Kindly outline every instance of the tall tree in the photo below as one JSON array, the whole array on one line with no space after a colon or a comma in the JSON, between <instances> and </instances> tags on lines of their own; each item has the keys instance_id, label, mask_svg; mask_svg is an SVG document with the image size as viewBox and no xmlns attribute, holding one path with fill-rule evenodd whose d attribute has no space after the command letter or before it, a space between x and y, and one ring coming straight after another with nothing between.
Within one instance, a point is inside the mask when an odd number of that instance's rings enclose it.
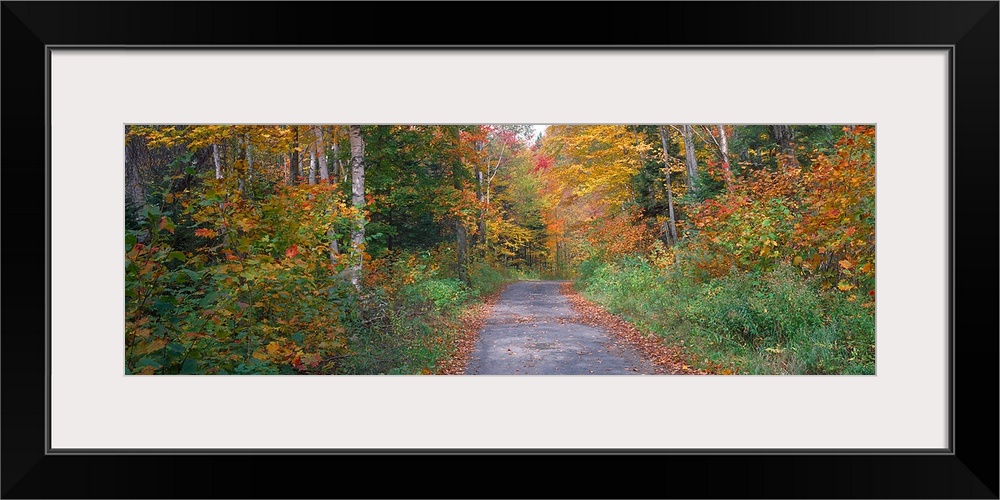
<instances>
[{"instance_id":1,"label":"tall tree","mask_svg":"<svg viewBox=\"0 0 1000 500\"><path fill-rule=\"evenodd\" d=\"M365 144L360 125L349 125L349 137L351 149L352 204L359 211L351 230L351 241L352 261L350 269L351 283L360 288L359 277L363 264L363 256L365 232L365 221L363 213L365 202Z\"/></svg>"},{"instance_id":2,"label":"tall tree","mask_svg":"<svg viewBox=\"0 0 1000 500\"><path fill-rule=\"evenodd\" d=\"M669 217L666 225L665 232L670 245L676 244L677 240L677 236L676 223L673 200L670 170L670 159L668 150L669 142L669 132L666 126L659 124L658 130L662 145L663 151L664 168L666 183L668 202L668 211Z\"/></svg>"},{"instance_id":3,"label":"tall tree","mask_svg":"<svg viewBox=\"0 0 1000 500\"><path fill-rule=\"evenodd\" d=\"M723 171L723 175L726 187L731 190L733 186L732 183L732 172L730 166L730 160L727 131L725 125L719 124L715 126L715 130L708 126L703 126L707 135L714 143L719 153L720 161Z\"/></svg>"},{"instance_id":4,"label":"tall tree","mask_svg":"<svg viewBox=\"0 0 1000 500\"><path fill-rule=\"evenodd\" d=\"M140 223L145 217L143 211L146 204L146 189L140 164L149 153L143 137L136 135L130 135L130 126L126 126L125 160L126 191L127 199L131 209L135 211L135 220Z\"/></svg>"},{"instance_id":5,"label":"tall tree","mask_svg":"<svg viewBox=\"0 0 1000 500\"><path fill-rule=\"evenodd\" d=\"M238 179L238 189L242 194L246 188L246 178L245 174L249 171L246 170L247 160L246 154L248 147L244 146L248 141L248 137L246 133L242 133L237 138L236 154L237 158L236 165L237 166L236 171Z\"/></svg>"},{"instance_id":6,"label":"tall tree","mask_svg":"<svg viewBox=\"0 0 1000 500\"><path fill-rule=\"evenodd\" d=\"M693 192L695 183L698 175L697 168L697 160L695 154L695 148L692 133L692 125L682 125L682 132L684 143L685 152L686 174L685 180L690 193Z\"/></svg>"},{"instance_id":7,"label":"tall tree","mask_svg":"<svg viewBox=\"0 0 1000 500\"><path fill-rule=\"evenodd\" d=\"M315 147L316 155L318 156L320 180L329 182L330 176L325 146L323 128L320 126L314 127L315 143Z\"/></svg>"},{"instance_id":8,"label":"tall tree","mask_svg":"<svg viewBox=\"0 0 1000 500\"><path fill-rule=\"evenodd\" d=\"M223 178L221 162L220 161L220 156L219 147L218 143L213 143L212 146L213 152L212 150L215 170L215 179L221 179Z\"/></svg>"},{"instance_id":9,"label":"tall tree","mask_svg":"<svg viewBox=\"0 0 1000 500\"><path fill-rule=\"evenodd\" d=\"M246 150L245 155L247 163L247 179L252 181L253 165L253 160L250 136L248 134L245 146Z\"/></svg>"},{"instance_id":10,"label":"tall tree","mask_svg":"<svg viewBox=\"0 0 1000 500\"><path fill-rule=\"evenodd\" d=\"M723 169L727 188L732 188L732 174L729 162L729 153L727 132L725 126L721 124L717 125L720 138L720 151Z\"/></svg>"},{"instance_id":11,"label":"tall tree","mask_svg":"<svg viewBox=\"0 0 1000 500\"><path fill-rule=\"evenodd\" d=\"M299 135L298 126L292 126L293 130L293 139L289 156L290 160L289 164L288 181L288 185L295 185L297 182L297 174L299 167Z\"/></svg>"},{"instance_id":12,"label":"tall tree","mask_svg":"<svg viewBox=\"0 0 1000 500\"><path fill-rule=\"evenodd\" d=\"M331 145L334 161L334 166L333 177L339 182L346 182L346 175L343 174L342 164L340 158L340 127L336 125L332 127L331 134Z\"/></svg>"},{"instance_id":13,"label":"tall tree","mask_svg":"<svg viewBox=\"0 0 1000 500\"><path fill-rule=\"evenodd\" d=\"M465 283L469 282L467 267L468 231L462 217L456 214L455 219L457 263L459 279ZM453 160L452 171L453 188L461 194L464 192L464 183L462 178L462 174L464 159L460 154L456 154ZM454 151L458 152L461 148L461 135L459 127L453 126L448 130L454 142Z\"/></svg>"},{"instance_id":14,"label":"tall tree","mask_svg":"<svg viewBox=\"0 0 1000 500\"><path fill-rule=\"evenodd\" d=\"M317 181L317 144L315 141L310 145L309 150L310 153L309 162L308 183L311 185L315 185Z\"/></svg>"},{"instance_id":15,"label":"tall tree","mask_svg":"<svg viewBox=\"0 0 1000 500\"><path fill-rule=\"evenodd\" d=\"M480 166L478 158L474 161L476 180L476 198L480 205L483 205L485 200L483 187L484 183L484 174ZM477 223L477 240L481 243L486 243L486 229L485 212L480 208ZM481 139L476 139L475 148L477 156L482 156L482 152L485 148L485 133Z\"/></svg>"}]
</instances>

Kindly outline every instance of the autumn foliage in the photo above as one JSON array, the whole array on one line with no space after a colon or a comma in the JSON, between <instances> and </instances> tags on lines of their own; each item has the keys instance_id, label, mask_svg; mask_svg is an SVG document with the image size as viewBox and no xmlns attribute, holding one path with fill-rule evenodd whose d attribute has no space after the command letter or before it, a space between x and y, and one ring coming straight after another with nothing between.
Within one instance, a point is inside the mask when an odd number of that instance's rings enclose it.
<instances>
[{"instance_id":1,"label":"autumn foliage","mask_svg":"<svg viewBox=\"0 0 1000 500\"><path fill-rule=\"evenodd\" d=\"M460 306L492 292L512 278L502 265L518 266L541 227L540 216L523 194L533 192L531 170L530 155L524 145L525 126L363 126L364 203L352 203L352 150L346 126L220 125L182 126L129 126L125 138L127 179L125 249L125 369L129 374L284 374L425 373L449 355ZM459 258L457 229L466 230L465 255ZM363 239L355 240L353 230L364 227Z\"/></svg>"},{"instance_id":2,"label":"autumn foliage","mask_svg":"<svg viewBox=\"0 0 1000 500\"><path fill-rule=\"evenodd\" d=\"M517 277L576 278L583 294L675 344L672 351L697 362L693 369L721 373L871 373L874 369L875 249L875 128L866 126L572 124L549 126L538 142L527 125L404 125L350 126L334 125L130 126L126 136L125 363L128 374L432 373L456 350L455 333L463 307ZM357 160L364 160L364 190L353 198Z\"/></svg>"},{"instance_id":3,"label":"autumn foliage","mask_svg":"<svg viewBox=\"0 0 1000 500\"><path fill-rule=\"evenodd\" d=\"M544 181L550 224L564 239L577 242L580 284L589 297L687 347L703 369L736 373L870 373L874 368L875 244L875 128L870 126L820 127L816 126L580 126L555 128L539 149L553 161L538 171ZM676 224L679 238L672 242L666 223ZM777 144L773 135L780 135L789 142Z\"/></svg>"}]
</instances>

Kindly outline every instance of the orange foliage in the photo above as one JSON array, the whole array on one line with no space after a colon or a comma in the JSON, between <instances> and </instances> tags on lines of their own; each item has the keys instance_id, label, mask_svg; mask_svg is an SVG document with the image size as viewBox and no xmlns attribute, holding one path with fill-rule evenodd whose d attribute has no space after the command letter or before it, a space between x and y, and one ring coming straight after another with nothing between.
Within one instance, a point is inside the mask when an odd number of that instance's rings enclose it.
<instances>
[{"instance_id":1,"label":"orange foliage","mask_svg":"<svg viewBox=\"0 0 1000 500\"><path fill-rule=\"evenodd\" d=\"M874 285L875 185L874 141L875 129L868 127L845 128L845 135L838 143L835 157L819 156L807 171L790 168L774 172L758 171L737 180L730 191L693 207L691 220L699 235L689 239L688 254L696 267L714 277L724 275L733 267L746 270L767 270L779 261L788 262L822 278L826 285L854 295L856 288L871 298Z\"/></svg>"},{"instance_id":2,"label":"orange foliage","mask_svg":"<svg viewBox=\"0 0 1000 500\"><path fill-rule=\"evenodd\" d=\"M794 229L796 249L805 269L821 274L829 280L836 281L839 289L846 292L859 288L865 293L875 288L875 165L874 152L875 128L858 126L851 129L845 127L845 135L837 144L836 156L820 156L803 180L803 211L801 220Z\"/></svg>"},{"instance_id":3,"label":"orange foliage","mask_svg":"<svg viewBox=\"0 0 1000 500\"><path fill-rule=\"evenodd\" d=\"M656 232L647 226L639 213L623 213L596 219L589 224L590 230L587 235L587 240L601 257L612 259L627 255L639 253L647 253L656 239Z\"/></svg>"}]
</instances>

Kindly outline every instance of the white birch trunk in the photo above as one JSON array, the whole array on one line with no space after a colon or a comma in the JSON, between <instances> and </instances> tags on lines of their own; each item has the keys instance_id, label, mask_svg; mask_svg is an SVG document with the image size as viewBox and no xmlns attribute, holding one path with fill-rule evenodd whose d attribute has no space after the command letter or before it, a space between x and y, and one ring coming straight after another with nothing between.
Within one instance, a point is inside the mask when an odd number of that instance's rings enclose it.
<instances>
[{"instance_id":1,"label":"white birch trunk","mask_svg":"<svg viewBox=\"0 0 1000 500\"><path fill-rule=\"evenodd\" d=\"M329 182L330 176L327 159L322 127L318 126L314 128L314 133L316 137L315 147L318 158L320 180L323 181Z\"/></svg>"},{"instance_id":2,"label":"white birch trunk","mask_svg":"<svg viewBox=\"0 0 1000 500\"><path fill-rule=\"evenodd\" d=\"M732 175L729 162L729 155L727 134L724 125L720 124L717 126L720 137L720 150L722 158L722 165L724 170L725 180L727 188L732 188Z\"/></svg>"},{"instance_id":3,"label":"white birch trunk","mask_svg":"<svg viewBox=\"0 0 1000 500\"><path fill-rule=\"evenodd\" d=\"M316 172L317 170L317 155L315 145L311 148L310 155L310 159L308 177L308 183L311 185L315 185L317 180Z\"/></svg>"},{"instance_id":4,"label":"white birch trunk","mask_svg":"<svg viewBox=\"0 0 1000 500\"><path fill-rule=\"evenodd\" d=\"M351 148L352 203L358 210L363 211L365 203L364 193L365 163L364 164L365 146L360 125L351 125L349 129L349 136ZM352 262L350 273L352 284L359 288L359 279L363 264L363 257L365 229L365 220L362 212L357 217L351 231L351 242Z\"/></svg>"},{"instance_id":5,"label":"white birch trunk","mask_svg":"<svg viewBox=\"0 0 1000 500\"><path fill-rule=\"evenodd\" d=\"M213 156L215 171L215 179L222 179L222 172L220 160L220 155L219 151L218 144L213 143Z\"/></svg>"}]
</instances>

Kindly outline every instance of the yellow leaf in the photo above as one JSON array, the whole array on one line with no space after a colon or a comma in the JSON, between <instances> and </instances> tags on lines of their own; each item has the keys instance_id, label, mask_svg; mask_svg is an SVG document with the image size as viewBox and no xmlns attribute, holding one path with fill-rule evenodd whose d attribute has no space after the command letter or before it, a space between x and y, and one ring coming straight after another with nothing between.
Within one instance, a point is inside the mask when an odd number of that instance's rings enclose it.
<instances>
[{"instance_id":1,"label":"yellow leaf","mask_svg":"<svg viewBox=\"0 0 1000 500\"><path fill-rule=\"evenodd\" d=\"M842 291L847 291L852 289L856 287L855 286L851 284L842 281L836 286Z\"/></svg>"},{"instance_id":2,"label":"yellow leaf","mask_svg":"<svg viewBox=\"0 0 1000 500\"><path fill-rule=\"evenodd\" d=\"M853 265L850 261L845 259L846 260L843 260L839 261L840 266L845 269L850 269L854 266Z\"/></svg>"},{"instance_id":3,"label":"yellow leaf","mask_svg":"<svg viewBox=\"0 0 1000 500\"><path fill-rule=\"evenodd\" d=\"M801 264L803 260L800 256L796 256L793 260L793 265L797 266Z\"/></svg>"}]
</instances>

